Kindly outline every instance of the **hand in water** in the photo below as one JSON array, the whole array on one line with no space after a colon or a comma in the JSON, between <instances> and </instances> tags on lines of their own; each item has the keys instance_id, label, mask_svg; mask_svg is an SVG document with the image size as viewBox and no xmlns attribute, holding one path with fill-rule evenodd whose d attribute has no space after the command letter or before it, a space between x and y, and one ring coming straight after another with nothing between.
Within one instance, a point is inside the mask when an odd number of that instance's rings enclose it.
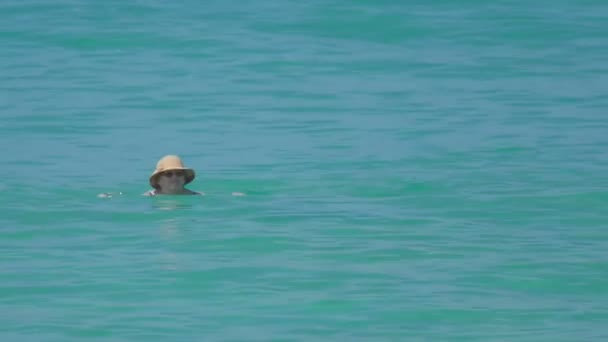
<instances>
[{"instance_id":1,"label":"hand in water","mask_svg":"<svg viewBox=\"0 0 608 342\"><path fill-rule=\"evenodd\" d=\"M109 198L113 197L113 193L102 193L97 195L98 198ZM120 192L119 191L118 195L122 195L124 193Z\"/></svg>"}]
</instances>

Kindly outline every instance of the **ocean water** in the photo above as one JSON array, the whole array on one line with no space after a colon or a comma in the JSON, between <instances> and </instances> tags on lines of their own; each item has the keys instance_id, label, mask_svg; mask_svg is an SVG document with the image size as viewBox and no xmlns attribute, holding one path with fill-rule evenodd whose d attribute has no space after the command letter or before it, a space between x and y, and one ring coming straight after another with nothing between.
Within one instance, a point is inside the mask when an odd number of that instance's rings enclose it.
<instances>
[{"instance_id":1,"label":"ocean water","mask_svg":"<svg viewBox=\"0 0 608 342\"><path fill-rule=\"evenodd\" d=\"M578 1L327 1L75 1L5 0L0 3L0 141L3 162L0 183L0 341L599 341L608 339L608 210L608 2L598 0ZM190 189L206 192L203 197L142 197L158 158L176 153L198 174Z\"/></svg>"}]
</instances>

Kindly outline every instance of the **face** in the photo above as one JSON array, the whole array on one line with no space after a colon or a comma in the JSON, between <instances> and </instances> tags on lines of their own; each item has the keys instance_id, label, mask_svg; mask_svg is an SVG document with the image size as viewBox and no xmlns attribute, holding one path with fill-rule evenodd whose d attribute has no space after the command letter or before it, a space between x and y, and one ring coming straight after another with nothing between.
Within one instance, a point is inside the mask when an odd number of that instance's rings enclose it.
<instances>
[{"instance_id":1,"label":"face","mask_svg":"<svg viewBox=\"0 0 608 342\"><path fill-rule=\"evenodd\" d=\"M170 171L166 171L160 174L158 178L158 184L160 187L162 192L167 193L176 193L182 191L185 183L185 175L184 171L178 170L174 170Z\"/></svg>"}]
</instances>

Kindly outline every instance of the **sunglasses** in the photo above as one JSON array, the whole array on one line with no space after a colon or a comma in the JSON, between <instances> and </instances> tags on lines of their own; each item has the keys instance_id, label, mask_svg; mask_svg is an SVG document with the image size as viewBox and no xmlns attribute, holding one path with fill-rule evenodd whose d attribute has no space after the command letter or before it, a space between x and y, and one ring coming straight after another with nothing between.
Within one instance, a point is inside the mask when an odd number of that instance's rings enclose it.
<instances>
[{"instance_id":1,"label":"sunglasses","mask_svg":"<svg viewBox=\"0 0 608 342\"><path fill-rule=\"evenodd\" d=\"M168 178L173 177L174 174L176 177L180 177L185 175L186 174L182 171L168 171L166 172L165 172L161 175L168 177Z\"/></svg>"}]
</instances>

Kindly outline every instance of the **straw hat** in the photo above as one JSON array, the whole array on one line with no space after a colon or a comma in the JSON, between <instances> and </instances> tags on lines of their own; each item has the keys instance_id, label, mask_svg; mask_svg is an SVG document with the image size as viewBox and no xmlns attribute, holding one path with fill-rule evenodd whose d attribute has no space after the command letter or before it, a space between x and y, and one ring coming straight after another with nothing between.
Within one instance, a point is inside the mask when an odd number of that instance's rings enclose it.
<instances>
[{"instance_id":1,"label":"straw hat","mask_svg":"<svg viewBox=\"0 0 608 342\"><path fill-rule=\"evenodd\" d=\"M166 155L158 161L155 171L152 174L149 179L150 184L153 188L158 189L158 178L160 174L166 171L177 170L183 170L185 173L185 184L187 184L194 180L195 176L195 172L193 169L185 167L182 161L178 156L174 155Z\"/></svg>"}]
</instances>

